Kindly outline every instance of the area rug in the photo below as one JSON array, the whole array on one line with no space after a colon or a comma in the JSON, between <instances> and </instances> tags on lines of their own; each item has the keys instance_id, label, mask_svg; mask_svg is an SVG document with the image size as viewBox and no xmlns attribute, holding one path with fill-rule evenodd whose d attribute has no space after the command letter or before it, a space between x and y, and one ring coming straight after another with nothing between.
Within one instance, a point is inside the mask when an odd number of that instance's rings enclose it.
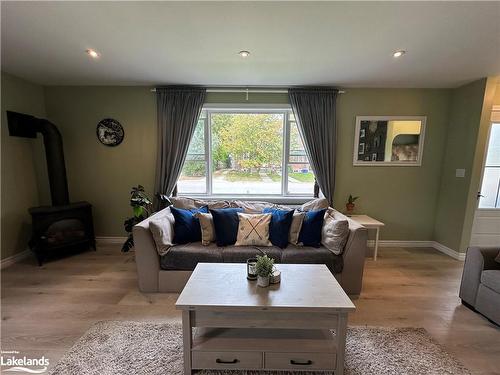
<instances>
[{"instance_id":1,"label":"area rug","mask_svg":"<svg viewBox=\"0 0 500 375\"><path fill-rule=\"evenodd\" d=\"M182 336L181 323L161 323L118 321L105 321L97 323L86 332L52 370L51 375L179 375L183 375ZM383 375L470 374L468 370L431 338L423 328L374 328L356 327L349 328L347 338L345 375ZM200 371L200 375L240 374L245 375L282 375L305 374L298 371Z\"/></svg>"}]
</instances>

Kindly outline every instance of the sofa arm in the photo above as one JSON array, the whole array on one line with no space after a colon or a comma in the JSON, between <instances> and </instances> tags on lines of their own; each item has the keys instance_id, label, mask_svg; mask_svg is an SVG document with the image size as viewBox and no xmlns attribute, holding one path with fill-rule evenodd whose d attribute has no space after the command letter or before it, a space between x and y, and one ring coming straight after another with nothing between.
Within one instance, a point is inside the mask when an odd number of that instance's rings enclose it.
<instances>
[{"instance_id":1,"label":"sofa arm","mask_svg":"<svg viewBox=\"0 0 500 375\"><path fill-rule=\"evenodd\" d=\"M348 295L359 295L361 292L365 260L367 249L367 229L349 218L349 222L350 232L347 244L342 255L343 257L343 268L341 277L341 281L343 288Z\"/></svg>"},{"instance_id":2,"label":"sofa arm","mask_svg":"<svg viewBox=\"0 0 500 375\"><path fill-rule=\"evenodd\" d=\"M461 282L459 296L464 302L474 307L475 305L477 292L479 287L482 271L486 269L500 269L500 265L494 260L499 251L499 247L493 248L468 247Z\"/></svg>"},{"instance_id":3,"label":"sofa arm","mask_svg":"<svg viewBox=\"0 0 500 375\"><path fill-rule=\"evenodd\" d=\"M151 219L162 212L162 211L134 226L133 231L135 257L137 269L139 289L143 292L159 292L159 278L160 264L159 255L157 251L151 231L149 229L149 223Z\"/></svg>"}]
</instances>

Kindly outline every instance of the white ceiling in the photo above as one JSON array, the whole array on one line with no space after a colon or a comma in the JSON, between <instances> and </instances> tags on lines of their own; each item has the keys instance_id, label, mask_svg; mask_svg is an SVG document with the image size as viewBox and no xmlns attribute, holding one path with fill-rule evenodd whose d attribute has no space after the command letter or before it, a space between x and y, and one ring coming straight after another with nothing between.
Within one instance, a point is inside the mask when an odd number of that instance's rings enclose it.
<instances>
[{"instance_id":1,"label":"white ceiling","mask_svg":"<svg viewBox=\"0 0 500 375\"><path fill-rule=\"evenodd\" d=\"M2 2L1 33L2 70L38 83L50 85L140 85L173 84L233 85L335 85L347 87L453 87L481 77L500 74L500 2L160 2L68 2ZM102 54L100 60L92 60L83 52L88 48L94 48ZM402 58L393 59L392 52L404 48L409 52ZM244 49L251 51L250 58L242 59L236 53Z\"/></svg>"}]
</instances>

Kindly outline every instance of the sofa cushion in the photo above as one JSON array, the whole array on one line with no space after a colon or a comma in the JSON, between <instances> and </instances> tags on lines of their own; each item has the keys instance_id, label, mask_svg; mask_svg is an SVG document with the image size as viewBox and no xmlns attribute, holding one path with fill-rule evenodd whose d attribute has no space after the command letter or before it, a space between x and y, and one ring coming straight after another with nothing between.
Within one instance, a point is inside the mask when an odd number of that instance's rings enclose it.
<instances>
[{"instance_id":1,"label":"sofa cushion","mask_svg":"<svg viewBox=\"0 0 500 375\"><path fill-rule=\"evenodd\" d=\"M226 208L230 207L230 202L223 200L203 200L186 197L171 197L169 198L174 207L184 209L193 209L200 208L204 206L208 206L210 210L211 208L215 209Z\"/></svg>"},{"instance_id":2,"label":"sofa cushion","mask_svg":"<svg viewBox=\"0 0 500 375\"><path fill-rule=\"evenodd\" d=\"M321 246L321 240L323 223L326 209L320 209L322 210L310 211L306 212L302 225L298 240L301 245L307 246L311 246L316 248Z\"/></svg>"},{"instance_id":3,"label":"sofa cushion","mask_svg":"<svg viewBox=\"0 0 500 375\"><path fill-rule=\"evenodd\" d=\"M215 241L215 232L212 215L209 213L205 213L199 212L195 214L199 220L201 229L201 241L204 246L206 246Z\"/></svg>"},{"instance_id":4,"label":"sofa cushion","mask_svg":"<svg viewBox=\"0 0 500 375\"><path fill-rule=\"evenodd\" d=\"M174 243L174 223L175 219L170 211L169 213L161 216L156 217L151 220L149 224L149 228L152 234L156 247L157 251L159 255L163 255L168 252Z\"/></svg>"},{"instance_id":5,"label":"sofa cushion","mask_svg":"<svg viewBox=\"0 0 500 375\"><path fill-rule=\"evenodd\" d=\"M231 202L231 207L239 208L243 209L245 213L262 213L266 209L270 208L277 209L286 209L286 207L278 205L273 203L262 201L252 201L236 200Z\"/></svg>"},{"instance_id":6,"label":"sofa cushion","mask_svg":"<svg viewBox=\"0 0 500 375\"><path fill-rule=\"evenodd\" d=\"M281 262L285 264L325 264L330 270L334 274L342 272L343 266L343 259L341 255L336 255L326 248L322 247L317 248L289 245L282 253Z\"/></svg>"},{"instance_id":7,"label":"sofa cushion","mask_svg":"<svg viewBox=\"0 0 500 375\"><path fill-rule=\"evenodd\" d=\"M327 248L335 254L340 255L344 251L345 245L348 239L349 233L349 224L347 220L342 220L336 219L334 215L335 213L333 209L328 209L325 214L324 221L322 229L322 237L321 244Z\"/></svg>"},{"instance_id":8,"label":"sofa cushion","mask_svg":"<svg viewBox=\"0 0 500 375\"><path fill-rule=\"evenodd\" d=\"M298 244L299 238L300 233L305 215L305 212L300 212L296 210L294 210L292 221L289 231L289 237L288 239L290 244L296 245Z\"/></svg>"},{"instance_id":9,"label":"sofa cushion","mask_svg":"<svg viewBox=\"0 0 500 375\"><path fill-rule=\"evenodd\" d=\"M226 208L224 209L211 209L210 212L213 218L214 226L216 237L216 242L218 246L223 246L232 245L236 242L239 222L238 216L238 212L242 212L244 210L241 208Z\"/></svg>"},{"instance_id":10,"label":"sofa cushion","mask_svg":"<svg viewBox=\"0 0 500 375\"><path fill-rule=\"evenodd\" d=\"M221 249L214 244L210 244L209 246L202 246L201 243L191 243L189 244L172 246L169 251L160 258L160 265L163 270L183 270L190 271L194 270L196 266L199 262L216 263L223 262L222 253Z\"/></svg>"},{"instance_id":11,"label":"sofa cushion","mask_svg":"<svg viewBox=\"0 0 500 375\"><path fill-rule=\"evenodd\" d=\"M301 211L311 211L316 210L325 209L329 207L328 200L325 198L316 198L301 205L300 210Z\"/></svg>"},{"instance_id":12,"label":"sofa cushion","mask_svg":"<svg viewBox=\"0 0 500 375\"><path fill-rule=\"evenodd\" d=\"M208 213L208 210L206 206L196 209L192 209L188 210L171 207L171 211L175 220L174 227L174 243L179 244L184 244L192 242L196 242L201 241L201 231L199 219L194 215L199 212Z\"/></svg>"},{"instance_id":13,"label":"sofa cushion","mask_svg":"<svg viewBox=\"0 0 500 375\"><path fill-rule=\"evenodd\" d=\"M272 215L270 213L266 214L259 214L237 213L239 221L237 236L235 246L272 246L272 245L269 239L269 229Z\"/></svg>"},{"instance_id":14,"label":"sofa cushion","mask_svg":"<svg viewBox=\"0 0 500 375\"><path fill-rule=\"evenodd\" d=\"M294 210L282 210L271 208L266 208L263 212L272 214L270 229L269 238L272 244L281 248L286 248L288 244L290 228L293 220Z\"/></svg>"},{"instance_id":15,"label":"sofa cushion","mask_svg":"<svg viewBox=\"0 0 500 375\"><path fill-rule=\"evenodd\" d=\"M222 258L225 263L242 263L246 262L250 258L254 258L258 255L262 255L267 254L269 257L274 259L276 263L280 263L281 261L283 251L280 248L272 246L270 247L260 247L262 248L251 246L228 246L222 249Z\"/></svg>"},{"instance_id":16,"label":"sofa cushion","mask_svg":"<svg viewBox=\"0 0 500 375\"><path fill-rule=\"evenodd\" d=\"M498 293L500 293L500 270L486 270L481 273L481 283L483 284L494 291Z\"/></svg>"}]
</instances>

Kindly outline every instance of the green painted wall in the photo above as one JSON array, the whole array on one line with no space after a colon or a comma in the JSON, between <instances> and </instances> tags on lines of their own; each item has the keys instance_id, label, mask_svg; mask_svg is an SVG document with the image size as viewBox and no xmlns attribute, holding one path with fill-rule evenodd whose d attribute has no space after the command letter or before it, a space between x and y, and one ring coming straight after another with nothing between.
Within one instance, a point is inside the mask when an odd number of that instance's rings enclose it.
<instances>
[{"instance_id":1,"label":"green painted wall","mask_svg":"<svg viewBox=\"0 0 500 375\"><path fill-rule=\"evenodd\" d=\"M456 251L464 252L469 243L462 236L465 231L469 231L469 237L472 223L470 219L471 211L471 203L476 199L477 187L471 186L471 182L477 183L477 176L473 177L474 157L479 150L478 141L484 153L484 131L480 131L481 120L487 79L482 79L453 90L451 100L447 140L442 168L442 175L436 211L436 221L434 235L436 241ZM455 171L460 168L466 169L466 174L464 178L455 178Z\"/></svg>"},{"instance_id":2,"label":"green painted wall","mask_svg":"<svg viewBox=\"0 0 500 375\"><path fill-rule=\"evenodd\" d=\"M132 186L142 184L149 193L153 191L156 157L156 118L155 95L146 87L45 87L47 117L59 127L63 137L70 196L71 201L87 200L93 205L94 223L97 236L124 236L123 221L125 217L130 216L129 193ZM123 142L117 147L103 146L96 137L96 125L101 120L108 117L118 119L124 128L125 134Z\"/></svg>"},{"instance_id":3,"label":"green painted wall","mask_svg":"<svg viewBox=\"0 0 500 375\"><path fill-rule=\"evenodd\" d=\"M28 213L28 208L39 205L40 200L37 182L38 176L43 177L43 168L38 172L36 168L41 150L42 144L40 139L27 139L9 136L7 123L6 112L8 110L30 114L39 117L45 117L45 110L43 92L43 88L2 72L1 77L1 242L1 260L26 250L31 233L31 219Z\"/></svg>"},{"instance_id":4,"label":"green painted wall","mask_svg":"<svg viewBox=\"0 0 500 375\"><path fill-rule=\"evenodd\" d=\"M446 139L447 118L450 94L450 90L426 89L349 89L346 94L340 96L338 103L338 122L337 183L334 200L336 207L342 210L349 194L361 196L357 203L357 209L383 221L387 226L381 230L381 238L385 240L432 240L435 207L437 203L443 151ZM422 167L382 166L378 167L354 166L352 160L354 141L355 117L359 115L418 115L427 116Z\"/></svg>"},{"instance_id":5,"label":"green painted wall","mask_svg":"<svg viewBox=\"0 0 500 375\"><path fill-rule=\"evenodd\" d=\"M336 205L342 209L349 192L361 196L358 209L386 221L387 226L382 233L382 238L398 240L431 240L434 222L434 213L439 187L439 180L445 137L450 91L445 90L399 89L349 89L347 94L341 95L338 102L339 137L337 187L335 198ZM72 200L89 200L94 206L96 232L98 236L123 236L122 219L129 215L128 194L131 186L141 182L149 192L153 190L156 148L155 97L146 87L45 87L47 116L59 126L64 138L70 193ZM352 158L355 115L426 115L428 119L423 163L423 167L352 167ZM125 140L119 147L111 148L101 145L96 138L95 129L97 122L104 117L114 117L122 123L125 129ZM209 93L206 101L210 103L246 103L244 94L231 94ZM288 103L287 94L250 94L248 103Z\"/></svg>"}]
</instances>

